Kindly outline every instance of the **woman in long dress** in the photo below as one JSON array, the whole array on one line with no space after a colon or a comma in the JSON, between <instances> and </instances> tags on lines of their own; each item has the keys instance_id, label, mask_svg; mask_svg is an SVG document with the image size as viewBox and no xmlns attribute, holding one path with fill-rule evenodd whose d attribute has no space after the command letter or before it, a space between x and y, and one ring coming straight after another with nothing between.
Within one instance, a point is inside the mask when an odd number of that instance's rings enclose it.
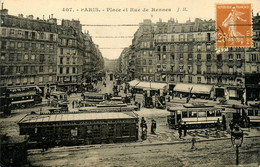
<instances>
[{"instance_id":1,"label":"woman in long dress","mask_svg":"<svg viewBox=\"0 0 260 167\"><path fill-rule=\"evenodd\" d=\"M239 32L237 30L237 26L239 25L235 25L237 20L239 20L245 22L246 22L246 20L241 18L240 16L244 14L244 13L237 11L235 7L232 7L231 11L226 19L223 21L222 26L227 27L228 27L228 39L231 43L231 45L234 45L234 42L241 42L239 43L243 44L243 41L244 35L243 35Z\"/></svg>"}]
</instances>

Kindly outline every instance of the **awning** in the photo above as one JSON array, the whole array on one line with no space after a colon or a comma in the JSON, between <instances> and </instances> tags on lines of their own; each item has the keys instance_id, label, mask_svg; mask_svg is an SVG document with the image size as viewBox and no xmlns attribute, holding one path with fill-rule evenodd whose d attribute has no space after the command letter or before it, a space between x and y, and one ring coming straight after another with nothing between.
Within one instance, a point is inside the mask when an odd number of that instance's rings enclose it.
<instances>
[{"instance_id":1,"label":"awning","mask_svg":"<svg viewBox=\"0 0 260 167\"><path fill-rule=\"evenodd\" d=\"M133 80L129 82L128 82L131 87L134 87L141 81L137 80Z\"/></svg>"},{"instance_id":2,"label":"awning","mask_svg":"<svg viewBox=\"0 0 260 167\"><path fill-rule=\"evenodd\" d=\"M167 87L167 83L163 83L151 82L139 82L135 87L135 88L144 89L149 89L147 90L152 89L152 90L165 89Z\"/></svg>"},{"instance_id":3,"label":"awning","mask_svg":"<svg viewBox=\"0 0 260 167\"><path fill-rule=\"evenodd\" d=\"M191 89L192 87L193 89L193 84L185 84L179 83L178 85L177 83L173 90L174 91L178 92L182 92L189 93Z\"/></svg>"},{"instance_id":4,"label":"awning","mask_svg":"<svg viewBox=\"0 0 260 167\"><path fill-rule=\"evenodd\" d=\"M213 87L212 85L208 85L196 84L178 84L174 87L174 91L179 92L191 93L204 94L210 94L211 91Z\"/></svg>"},{"instance_id":5,"label":"awning","mask_svg":"<svg viewBox=\"0 0 260 167\"><path fill-rule=\"evenodd\" d=\"M210 94L210 93L212 90L213 86L211 85L206 85L198 84L194 84L193 88L191 92L191 93L204 94Z\"/></svg>"}]
</instances>

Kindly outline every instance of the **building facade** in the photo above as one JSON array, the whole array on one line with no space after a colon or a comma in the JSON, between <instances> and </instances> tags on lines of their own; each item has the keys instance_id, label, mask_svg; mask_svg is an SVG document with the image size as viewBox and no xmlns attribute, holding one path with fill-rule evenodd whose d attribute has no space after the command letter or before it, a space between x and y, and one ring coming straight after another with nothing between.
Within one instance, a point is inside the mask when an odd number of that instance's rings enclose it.
<instances>
[{"instance_id":1,"label":"building facade","mask_svg":"<svg viewBox=\"0 0 260 167\"><path fill-rule=\"evenodd\" d=\"M50 18L47 20L33 19L33 16L31 15L26 18L22 15L16 16L8 15L8 10L4 9L1 12L1 21L0 32L1 38L0 42L1 48L1 76L0 83L1 87L19 87L31 85L37 85L41 88L43 95L51 89L55 89L56 78L57 44L58 35L56 30L57 26L56 19Z\"/></svg>"},{"instance_id":2,"label":"building facade","mask_svg":"<svg viewBox=\"0 0 260 167\"><path fill-rule=\"evenodd\" d=\"M141 80L161 82L168 83L169 90L173 90L177 84L195 85L212 85L212 90L209 98L222 97L237 99L246 98L248 99L259 98L259 79L258 75L260 71L259 62L259 26L257 26L259 22L259 16L255 16L253 20L253 25L254 37L253 35L254 45L252 48L236 48L220 49L216 48L216 24L214 20L206 20L196 19L193 21L188 20L184 23L179 23L172 18L167 22L158 21L155 25L146 20L142 23L137 31L127 54L123 51L125 57L129 57L132 52L135 56L135 66L134 77ZM150 30L144 31L144 25L150 25Z\"/></svg>"},{"instance_id":3,"label":"building facade","mask_svg":"<svg viewBox=\"0 0 260 167\"><path fill-rule=\"evenodd\" d=\"M56 19L51 15L48 19L39 19L38 16L35 20L32 15L25 17L21 14L18 16L9 15L7 9L1 9L0 32L0 58L1 62L0 67L0 84L1 88L14 89L18 89L29 86L36 86L40 88L43 96L46 97L46 94L52 90L54 91L58 88L62 88L63 90L74 89L80 86L84 82L84 78L91 73L102 71L104 67L104 61L101 53L97 45L92 40L88 43L85 36L82 32L82 26L78 20L62 20L60 25L58 24ZM92 38L88 35L90 40Z\"/></svg>"}]
</instances>

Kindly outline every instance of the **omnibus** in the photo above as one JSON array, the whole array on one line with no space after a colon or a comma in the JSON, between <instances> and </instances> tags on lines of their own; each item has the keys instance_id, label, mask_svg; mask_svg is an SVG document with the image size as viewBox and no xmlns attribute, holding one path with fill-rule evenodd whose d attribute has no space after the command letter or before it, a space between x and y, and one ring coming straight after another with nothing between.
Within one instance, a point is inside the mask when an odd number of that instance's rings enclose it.
<instances>
[{"instance_id":1,"label":"omnibus","mask_svg":"<svg viewBox=\"0 0 260 167\"><path fill-rule=\"evenodd\" d=\"M177 129L180 121L183 124L185 121L187 125L187 128L191 129L195 128L214 127L216 126L218 119L221 123L222 117L222 113L225 109L222 107L206 106L200 105L196 105L198 106L190 107L185 106L181 107L170 107L167 109L170 113L171 114L167 116L167 121L169 128L172 128Z\"/></svg>"}]
</instances>

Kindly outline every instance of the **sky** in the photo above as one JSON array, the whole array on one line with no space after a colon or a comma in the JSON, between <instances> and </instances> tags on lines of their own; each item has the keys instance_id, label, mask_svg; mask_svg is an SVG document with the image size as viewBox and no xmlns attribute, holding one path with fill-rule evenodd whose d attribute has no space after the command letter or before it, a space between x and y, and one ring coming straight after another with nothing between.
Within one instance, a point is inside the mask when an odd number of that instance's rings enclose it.
<instances>
[{"instance_id":1,"label":"sky","mask_svg":"<svg viewBox=\"0 0 260 167\"><path fill-rule=\"evenodd\" d=\"M99 47L103 56L109 59L115 59L119 57L124 47L131 46L132 38L139 26L86 26L89 25L137 25L145 19L151 19L153 23L158 22L160 18L163 21L167 21L171 18L177 19L179 23L185 22L190 19L192 22L195 18L208 19L212 19L216 20L216 4L241 3L251 3L254 14L255 16L258 11L260 14L260 0L0 0L0 1L4 3L4 8L8 9L10 15L15 15L22 14L25 16L30 15L34 15L34 18L38 17L41 19L45 18L46 20L52 13L54 18L61 20L64 19L71 19L80 20L81 24L86 25L82 27L83 31L89 31L95 44L99 45ZM161 9L166 9L169 11L152 11L152 8ZM89 12L88 8L98 8L99 11L95 11ZM132 7L134 11L130 11ZM105 38L99 38L101 37L107 37ZM117 38L119 37L125 37L123 38Z\"/></svg>"}]
</instances>

